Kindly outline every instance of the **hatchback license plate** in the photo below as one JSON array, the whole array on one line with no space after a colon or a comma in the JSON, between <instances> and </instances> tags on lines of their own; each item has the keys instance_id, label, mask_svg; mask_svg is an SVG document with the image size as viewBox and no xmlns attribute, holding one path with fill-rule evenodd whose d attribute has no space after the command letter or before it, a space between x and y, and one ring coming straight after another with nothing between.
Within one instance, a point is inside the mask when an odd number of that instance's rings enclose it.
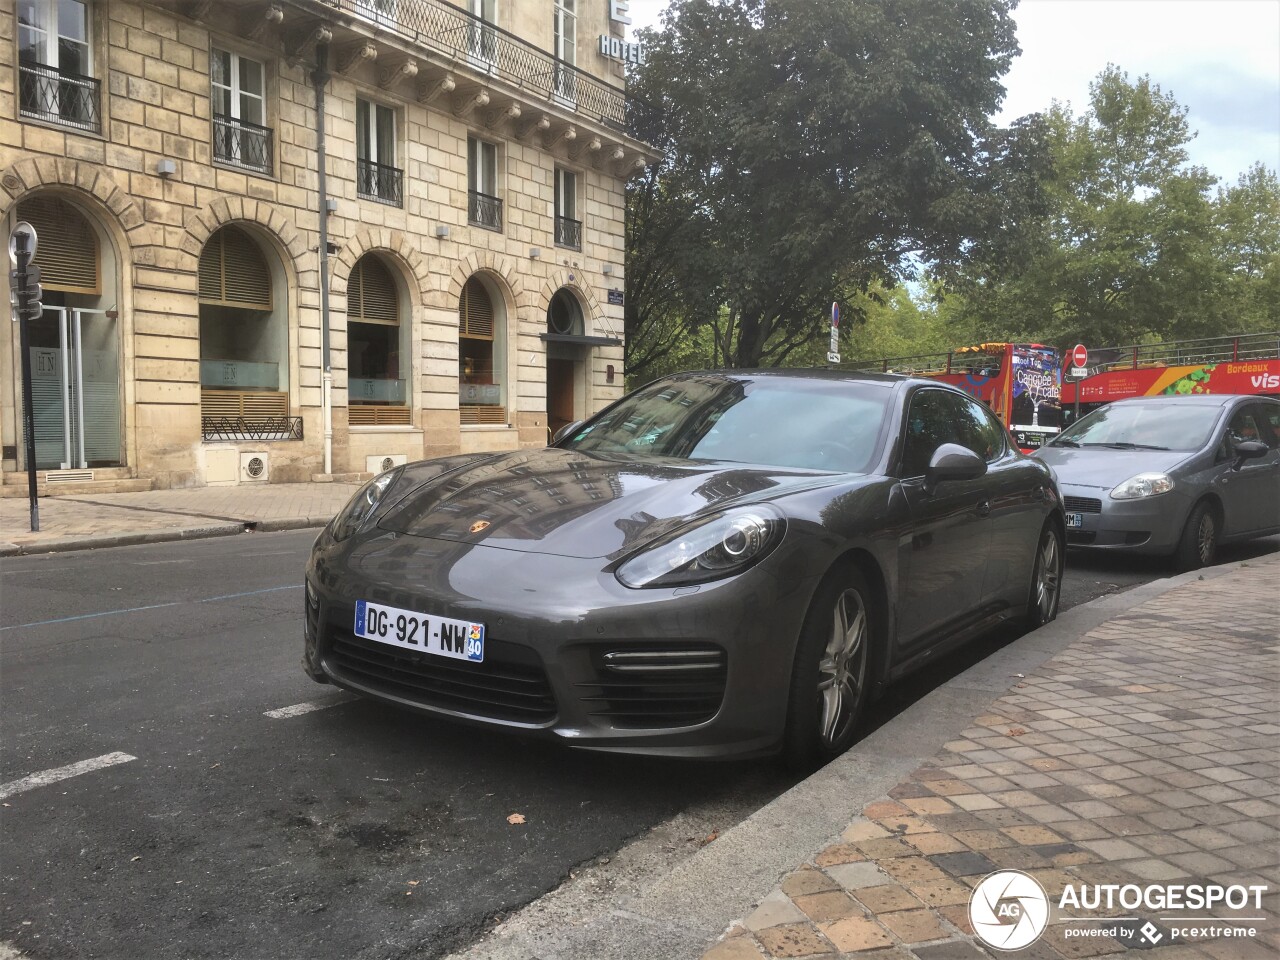
<instances>
[{"instance_id":1,"label":"hatchback license plate","mask_svg":"<svg viewBox=\"0 0 1280 960\"><path fill-rule=\"evenodd\" d=\"M1083 515L1079 513L1066 513L1066 526L1069 528L1080 528L1083 524Z\"/></svg>"},{"instance_id":2,"label":"hatchback license plate","mask_svg":"<svg viewBox=\"0 0 1280 960\"><path fill-rule=\"evenodd\" d=\"M356 636L406 649L473 662L483 662L485 629L483 624L435 616L360 600L356 604L354 630Z\"/></svg>"}]
</instances>

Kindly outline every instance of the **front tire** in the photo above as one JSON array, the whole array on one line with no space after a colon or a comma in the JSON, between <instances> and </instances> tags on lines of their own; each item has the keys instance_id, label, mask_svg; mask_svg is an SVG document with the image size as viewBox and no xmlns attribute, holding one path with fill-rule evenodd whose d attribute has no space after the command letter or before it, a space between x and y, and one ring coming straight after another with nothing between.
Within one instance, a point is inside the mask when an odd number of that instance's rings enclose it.
<instances>
[{"instance_id":1,"label":"front tire","mask_svg":"<svg viewBox=\"0 0 1280 960\"><path fill-rule=\"evenodd\" d=\"M841 754L852 744L868 699L872 660L880 635L873 595L861 573L853 568L843 567L829 573L817 592L804 621L793 668L784 745L784 761L794 770L806 771Z\"/></svg>"},{"instance_id":2,"label":"front tire","mask_svg":"<svg viewBox=\"0 0 1280 960\"><path fill-rule=\"evenodd\" d=\"M1043 528L1036 550L1036 556L1024 625L1027 630L1034 630L1054 620L1058 612L1064 563L1064 552L1062 538L1055 524L1048 522Z\"/></svg>"},{"instance_id":3,"label":"front tire","mask_svg":"<svg viewBox=\"0 0 1280 960\"><path fill-rule=\"evenodd\" d=\"M1176 568L1180 571L1189 571L1212 564L1216 556L1219 527L1216 512L1208 501L1202 501L1195 506L1187 520L1174 556Z\"/></svg>"}]
</instances>

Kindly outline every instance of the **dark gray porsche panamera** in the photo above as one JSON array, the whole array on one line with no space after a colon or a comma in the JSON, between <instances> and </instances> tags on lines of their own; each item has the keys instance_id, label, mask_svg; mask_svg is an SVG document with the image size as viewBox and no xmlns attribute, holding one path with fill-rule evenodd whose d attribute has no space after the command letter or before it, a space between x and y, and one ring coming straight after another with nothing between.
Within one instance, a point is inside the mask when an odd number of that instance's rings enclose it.
<instances>
[{"instance_id":1,"label":"dark gray porsche panamera","mask_svg":"<svg viewBox=\"0 0 1280 960\"><path fill-rule=\"evenodd\" d=\"M836 372L771 371L685 374L663 379L625 397L544 449L422 461L384 473L365 486L319 536L306 571L305 669L314 679L424 712L491 727L539 733L588 749L695 757L783 753L800 765L835 756L853 741L860 712L876 691L942 650L1008 619L1035 627L1057 616L1065 520L1050 470L1018 452L987 408L952 387L912 378Z\"/></svg>"}]
</instances>

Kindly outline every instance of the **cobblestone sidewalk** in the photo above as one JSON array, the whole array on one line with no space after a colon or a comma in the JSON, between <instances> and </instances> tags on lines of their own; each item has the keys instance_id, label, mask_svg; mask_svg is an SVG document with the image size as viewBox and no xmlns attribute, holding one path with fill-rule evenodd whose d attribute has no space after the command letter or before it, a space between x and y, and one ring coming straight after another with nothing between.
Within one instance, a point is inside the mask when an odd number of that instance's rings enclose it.
<instances>
[{"instance_id":1,"label":"cobblestone sidewalk","mask_svg":"<svg viewBox=\"0 0 1280 960\"><path fill-rule=\"evenodd\" d=\"M868 805L838 840L794 872L702 960L817 957L947 960L1000 956L1045 960L1115 954L1138 948L1161 960L1253 960L1280 955L1280 558L1250 561L1228 575L1187 584L1092 631L1022 681L887 797ZM972 888L986 876L1009 867L1035 876L1050 898L1049 925L1036 943L1012 954L989 948L973 933L968 908ZM1196 911L1058 908L1066 884L1265 884L1261 909ZM1206 916L1258 931L1254 938L1176 935L1176 927L1218 928ZM1120 927L1135 931L1149 922L1151 932L1121 941L1112 933Z\"/></svg>"},{"instance_id":2,"label":"cobblestone sidewalk","mask_svg":"<svg viewBox=\"0 0 1280 960\"><path fill-rule=\"evenodd\" d=\"M43 497L39 501L40 531L33 533L29 527L29 501L24 498L0 498L0 555L239 533L250 523L263 530L323 525L344 505L359 485L350 482L248 485L124 493Z\"/></svg>"}]
</instances>

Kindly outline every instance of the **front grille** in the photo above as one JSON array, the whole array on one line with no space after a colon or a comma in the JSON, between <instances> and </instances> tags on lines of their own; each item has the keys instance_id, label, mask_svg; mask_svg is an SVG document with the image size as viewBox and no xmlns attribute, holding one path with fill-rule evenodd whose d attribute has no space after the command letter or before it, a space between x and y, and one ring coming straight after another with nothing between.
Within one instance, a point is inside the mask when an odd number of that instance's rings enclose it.
<instances>
[{"instance_id":1,"label":"front grille","mask_svg":"<svg viewBox=\"0 0 1280 960\"><path fill-rule=\"evenodd\" d=\"M346 679L374 691L399 697L412 702L497 720L536 724L547 723L556 717L556 706L542 663L530 648L486 637L484 662L472 663L405 650L357 637L349 630L331 627L326 664L338 680Z\"/></svg>"},{"instance_id":2,"label":"front grille","mask_svg":"<svg viewBox=\"0 0 1280 960\"><path fill-rule=\"evenodd\" d=\"M1087 498L1071 496L1064 496L1063 500L1066 512L1101 514L1101 500L1094 498Z\"/></svg>"},{"instance_id":3,"label":"front grille","mask_svg":"<svg viewBox=\"0 0 1280 960\"><path fill-rule=\"evenodd\" d=\"M1096 532L1092 531L1085 531L1068 529L1067 534L1067 541L1068 545L1085 545L1094 544L1096 537Z\"/></svg>"},{"instance_id":4,"label":"front grille","mask_svg":"<svg viewBox=\"0 0 1280 960\"><path fill-rule=\"evenodd\" d=\"M591 661L596 677L593 681L577 683L578 695L589 715L625 728L660 728L692 725L711 719L717 712L723 699L727 675L726 657L722 649L708 645L665 645L649 647L629 647L622 651L601 649L593 652Z\"/></svg>"}]
</instances>

